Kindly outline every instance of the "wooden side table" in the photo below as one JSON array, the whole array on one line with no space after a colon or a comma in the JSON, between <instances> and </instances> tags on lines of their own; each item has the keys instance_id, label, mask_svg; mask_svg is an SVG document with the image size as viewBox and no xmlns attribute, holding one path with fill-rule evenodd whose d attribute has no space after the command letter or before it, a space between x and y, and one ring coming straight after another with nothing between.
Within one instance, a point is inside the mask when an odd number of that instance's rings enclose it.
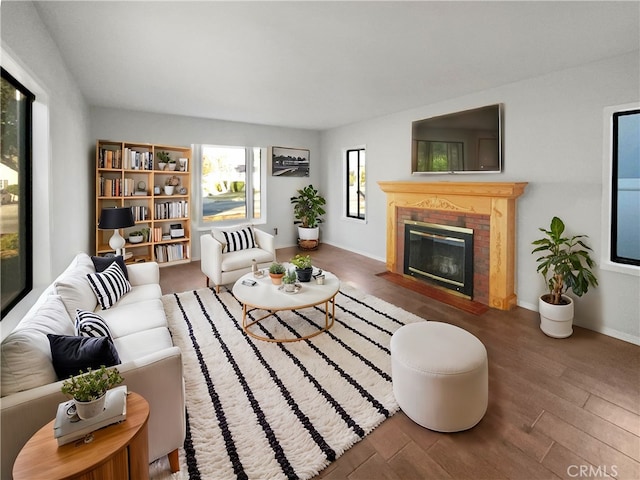
<instances>
[{"instance_id":1,"label":"wooden side table","mask_svg":"<svg viewBox=\"0 0 640 480\"><path fill-rule=\"evenodd\" d=\"M149 414L149 406L146 400L138 394L131 392L127 397L127 417L125 421L93 432L93 441L87 444L80 440L59 447L53 433L53 420L36 432L21 450L13 466L13 480L56 479L98 479L102 478L148 480L149 476L148 433L147 425Z\"/></svg>"}]
</instances>

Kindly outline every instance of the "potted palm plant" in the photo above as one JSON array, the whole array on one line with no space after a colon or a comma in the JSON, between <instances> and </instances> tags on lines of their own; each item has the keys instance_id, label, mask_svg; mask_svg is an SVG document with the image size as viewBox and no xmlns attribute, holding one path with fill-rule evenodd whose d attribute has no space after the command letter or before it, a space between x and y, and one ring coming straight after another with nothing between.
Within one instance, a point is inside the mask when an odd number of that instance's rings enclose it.
<instances>
[{"instance_id":1,"label":"potted palm plant","mask_svg":"<svg viewBox=\"0 0 640 480\"><path fill-rule=\"evenodd\" d=\"M124 379L116 368L110 368L108 369L104 366L97 370L93 370L89 369L87 373L83 373L81 370L79 375L71 377L62 384L61 391L74 399L78 416L82 419L88 419L102 412L104 408L107 390L119 385Z\"/></svg>"},{"instance_id":2,"label":"potted palm plant","mask_svg":"<svg viewBox=\"0 0 640 480\"><path fill-rule=\"evenodd\" d=\"M319 224L323 221L321 217L326 213L323 207L326 203L325 198L320 195L313 185L309 185L305 187L297 190L297 195L290 198L291 203L294 207L295 224L299 224L298 229L298 234L301 245L306 241L311 241L317 247L319 235Z\"/></svg>"},{"instance_id":3,"label":"potted palm plant","mask_svg":"<svg viewBox=\"0 0 640 480\"><path fill-rule=\"evenodd\" d=\"M549 290L546 294L541 295L539 299L539 309L541 321L540 327L543 332L549 336L557 338L564 338L571 335L574 312L573 300L565 293L570 289L576 296L580 297L586 293L590 287L597 287L597 279L591 269L596 265L590 255L592 249L581 240L587 235L575 235L571 237L564 236L565 226L564 222L558 217L553 217L549 229L539 228L546 236L531 243L535 246L532 253L544 253L536 259L538 263L537 271L541 273Z\"/></svg>"}]
</instances>

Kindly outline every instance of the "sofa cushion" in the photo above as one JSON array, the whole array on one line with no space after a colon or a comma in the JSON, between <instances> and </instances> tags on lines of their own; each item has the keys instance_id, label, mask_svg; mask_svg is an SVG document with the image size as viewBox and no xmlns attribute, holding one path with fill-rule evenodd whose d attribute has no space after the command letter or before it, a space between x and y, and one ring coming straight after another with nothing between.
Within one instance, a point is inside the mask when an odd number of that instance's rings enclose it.
<instances>
[{"instance_id":1,"label":"sofa cushion","mask_svg":"<svg viewBox=\"0 0 640 480\"><path fill-rule=\"evenodd\" d=\"M79 253L67 268L54 282L54 289L56 294L60 295L65 305L70 319L74 318L77 309L93 311L97 304L96 297L87 280L86 275L96 271L89 256L85 253Z\"/></svg>"},{"instance_id":2,"label":"sofa cushion","mask_svg":"<svg viewBox=\"0 0 640 480\"><path fill-rule=\"evenodd\" d=\"M73 325L61 297L57 295L48 295L38 309L23 319L13 332L2 342L1 353L1 395L4 396L55 382L57 378L52 362L50 346L46 335L49 333L63 335L74 335Z\"/></svg>"},{"instance_id":3,"label":"sofa cushion","mask_svg":"<svg viewBox=\"0 0 640 480\"><path fill-rule=\"evenodd\" d=\"M87 275L88 280L91 287L94 292L98 302L104 310L111 308L121 297L131 290L131 286L121 269L116 263L113 263L102 272L98 273L91 273Z\"/></svg>"},{"instance_id":4,"label":"sofa cushion","mask_svg":"<svg viewBox=\"0 0 640 480\"><path fill-rule=\"evenodd\" d=\"M117 351L110 337L99 337L101 338L70 336L47 334L49 340L53 365L58 379L61 380L77 375L81 372L85 372L89 369L93 370L98 369L103 365L107 367L120 364L120 359Z\"/></svg>"},{"instance_id":5,"label":"sofa cushion","mask_svg":"<svg viewBox=\"0 0 640 480\"><path fill-rule=\"evenodd\" d=\"M146 285L131 286L130 292L128 293L119 300L116 307L120 309L120 306L137 303L142 301L158 299L162 298L162 293L160 285L156 284L144 284Z\"/></svg>"},{"instance_id":6,"label":"sofa cushion","mask_svg":"<svg viewBox=\"0 0 640 480\"><path fill-rule=\"evenodd\" d=\"M149 329L161 327L167 328L167 322L161 299L153 299L125 305L118 304L115 308L107 310L101 311L101 315L103 319L108 326L114 339Z\"/></svg>"},{"instance_id":7,"label":"sofa cushion","mask_svg":"<svg viewBox=\"0 0 640 480\"><path fill-rule=\"evenodd\" d=\"M80 310L76 311L75 333L77 336L92 337L107 337L112 338L108 325L104 321L97 313Z\"/></svg>"},{"instance_id":8,"label":"sofa cushion","mask_svg":"<svg viewBox=\"0 0 640 480\"><path fill-rule=\"evenodd\" d=\"M173 346L171 335L168 329L164 327L158 327L126 335L115 339L114 342L121 360L124 363L135 360L142 357Z\"/></svg>"},{"instance_id":9,"label":"sofa cushion","mask_svg":"<svg viewBox=\"0 0 640 480\"><path fill-rule=\"evenodd\" d=\"M94 266L96 272L102 272L114 262L118 264L122 270L126 279L128 280L128 271L126 265L122 256L116 255L117 256L110 257L92 256L91 259Z\"/></svg>"},{"instance_id":10,"label":"sofa cushion","mask_svg":"<svg viewBox=\"0 0 640 480\"><path fill-rule=\"evenodd\" d=\"M250 267L254 258L258 264L273 261L273 256L270 252L257 248L234 252L229 254L222 255L221 271L225 272L237 270Z\"/></svg>"}]
</instances>

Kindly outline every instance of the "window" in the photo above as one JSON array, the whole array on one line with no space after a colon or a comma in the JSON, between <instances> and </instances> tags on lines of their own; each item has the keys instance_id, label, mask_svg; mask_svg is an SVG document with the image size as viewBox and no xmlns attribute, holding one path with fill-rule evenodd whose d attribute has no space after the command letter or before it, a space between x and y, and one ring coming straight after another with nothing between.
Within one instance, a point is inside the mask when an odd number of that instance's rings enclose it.
<instances>
[{"instance_id":1,"label":"window","mask_svg":"<svg viewBox=\"0 0 640 480\"><path fill-rule=\"evenodd\" d=\"M216 222L230 220L245 220L252 221L261 219L263 202L261 186L263 182L262 176L263 166L266 156L263 149L255 147L201 145L201 176L202 222Z\"/></svg>"},{"instance_id":2,"label":"window","mask_svg":"<svg viewBox=\"0 0 640 480\"><path fill-rule=\"evenodd\" d=\"M611 262L639 266L640 262L640 109L615 112L612 117L612 153L611 198Z\"/></svg>"},{"instance_id":3,"label":"window","mask_svg":"<svg viewBox=\"0 0 640 480\"><path fill-rule=\"evenodd\" d=\"M347 166L346 171L346 217L364 220L366 208L366 173L365 148L347 149L346 156L346 162Z\"/></svg>"},{"instance_id":4,"label":"window","mask_svg":"<svg viewBox=\"0 0 640 480\"><path fill-rule=\"evenodd\" d=\"M35 96L5 70L1 68L1 141L0 150L1 154L0 171L0 269L1 317L3 318L19 301L31 291L33 282L32 259L32 204L31 200L32 126L32 106Z\"/></svg>"}]
</instances>

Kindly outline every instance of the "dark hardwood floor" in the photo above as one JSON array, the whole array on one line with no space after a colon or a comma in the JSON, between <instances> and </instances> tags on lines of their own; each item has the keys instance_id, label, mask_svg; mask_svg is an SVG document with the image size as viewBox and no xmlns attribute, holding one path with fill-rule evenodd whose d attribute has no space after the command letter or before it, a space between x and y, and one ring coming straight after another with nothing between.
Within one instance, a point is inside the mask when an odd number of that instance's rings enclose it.
<instances>
[{"instance_id":1,"label":"dark hardwood floor","mask_svg":"<svg viewBox=\"0 0 640 480\"><path fill-rule=\"evenodd\" d=\"M310 252L315 265L334 273L344 282L427 319L447 322L463 328L477 336L487 348L489 361L489 407L483 420L471 430L450 434L433 432L416 425L401 412L390 418L324 470L317 479L545 479L560 478L575 479L596 478L640 479L640 347L575 326L574 334L566 339L551 339L540 332L538 313L520 308L507 312L492 309L481 315L468 313L392 283L377 275L385 270L384 263L322 243L317 250ZM197 262L185 265L163 268L160 273L163 293L204 288L205 280ZM277 251L278 260L286 261L299 251L296 247Z\"/></svg>"}]
</instances>

